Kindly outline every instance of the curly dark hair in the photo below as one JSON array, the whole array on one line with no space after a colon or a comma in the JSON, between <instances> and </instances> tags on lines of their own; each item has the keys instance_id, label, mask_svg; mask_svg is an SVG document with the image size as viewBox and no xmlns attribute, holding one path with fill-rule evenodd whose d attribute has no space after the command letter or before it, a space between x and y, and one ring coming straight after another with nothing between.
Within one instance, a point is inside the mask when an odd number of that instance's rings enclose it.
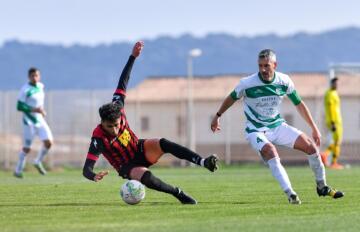
<instances>
[{"instance_id":1,"label":"curly dark hair","mask_svg":"<svg viewBox=\"0 0 360 232\"><path fill-rule=\"evenodd\" d=\"M102 121L106 121L113 122L117 120L121 115L121 107L119 104L113 103L109 103L102 105L99 109L99 114Z\"/></svg>"}]
</instances>

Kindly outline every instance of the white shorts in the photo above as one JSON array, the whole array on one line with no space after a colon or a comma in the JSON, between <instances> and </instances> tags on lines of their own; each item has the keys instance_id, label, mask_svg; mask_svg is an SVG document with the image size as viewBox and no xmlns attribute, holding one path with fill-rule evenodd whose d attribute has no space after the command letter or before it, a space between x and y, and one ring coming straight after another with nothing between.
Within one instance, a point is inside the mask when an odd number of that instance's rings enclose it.
<instances>
[{"instance_id":1,"label":"white shorts","mask_svg":"<svg viewBox=\"0 0 360 232\"><path fill-rule=\"evenodd\" d=\"M255 132L247 133L246 131L246 138L249 142L251 144L252 148L259 152L260 152L264 145L268 143L271 143L277 145L285 146L291 148L293 148L296 140L303 132L291 126L290 126L284 122L280 126L261 132Z\"/></svg>"},{"instance_id":2,"label":"white shorts","mask_svg":"<svg viewBox=\"0 0 360 232\"><path fill-rule=\"evenodd\" d=\"M23 124L23 147L28 148L30 148L34 138L36 137L34 136L39 136L39 137L42 141L47 140L53 140L53 136L51 131L47 123L44 121L38 126L33 125L29 125Z\"/></svg>"}]
</instances>

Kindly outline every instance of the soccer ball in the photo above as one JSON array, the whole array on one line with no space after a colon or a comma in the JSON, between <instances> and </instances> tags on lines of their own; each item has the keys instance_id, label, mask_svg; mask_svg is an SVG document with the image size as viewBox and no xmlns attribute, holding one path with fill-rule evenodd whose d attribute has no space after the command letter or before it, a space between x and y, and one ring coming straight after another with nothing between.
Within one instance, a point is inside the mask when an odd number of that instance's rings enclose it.
<instances>
[{"instance_id":1,"label":"soccer ball","mask_svg":"<svg viewBox=\"0 0 360 232\"><path fill-rule=\"evenodd\" d=\"M120 194L124 202L131 205L138 204L141 200L145 198L145 187L139 181L133 180L128 180L121 186L120 193Z\"/></svg>"}]
</instances>

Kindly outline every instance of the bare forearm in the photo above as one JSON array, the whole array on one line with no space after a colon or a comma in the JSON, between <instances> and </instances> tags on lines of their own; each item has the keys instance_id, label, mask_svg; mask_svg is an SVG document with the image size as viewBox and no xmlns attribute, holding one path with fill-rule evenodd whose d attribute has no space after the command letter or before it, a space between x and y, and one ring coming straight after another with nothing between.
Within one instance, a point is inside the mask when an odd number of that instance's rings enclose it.
<instances>
[{"instance_id":1,"label":"bare forearm","mask_svg":"<svg viewBox=\"0 0 360 232\"><path fill-rule=\"evenodd\" d=\"M217 112L220 116L221 115L227 111L235 102L237 100L234 100L230 95L228 96L227 96L221 105Z\"/></svg>"},{"instance_id":2,"label":"bare forearm","mask_svg":"<svg viewBox=\"0 0 360 232\"><path fill-rule=\"evenodd\" d=\"M218 110L216 114L212 120L211 125L211 130L214 132L221 130L220 123L220 119L221 115L225 112L233 105L236 100L230 95L223 101L223 102L219 109Z\"/></svg>"},{"instance_id":3,"label":"bare forearm","mask_svg":"<svg viewBox=\"0 0 360 232\"><path fill-rule=\"evenodd\" d=\"M316 129L317 129L317 127L313 119L309 110L303 101L298 105L296 106L297 110L300 114L302 117L313 130Z\"/></svg>"}]
</instances>

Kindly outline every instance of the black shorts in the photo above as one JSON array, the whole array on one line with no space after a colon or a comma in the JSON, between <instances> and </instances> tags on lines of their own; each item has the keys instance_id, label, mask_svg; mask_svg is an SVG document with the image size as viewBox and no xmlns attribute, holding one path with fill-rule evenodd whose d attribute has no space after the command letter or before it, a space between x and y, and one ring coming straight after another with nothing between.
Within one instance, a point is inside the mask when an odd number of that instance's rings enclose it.
<instances>
[{"instance_id":1,"label":"black shorts","mask_svg":"<svg viewBox=\"0 0 360 232\"><path fill-rule=\"evenodd\" d=\"M118 169L119 176L120 176L125 179L130 179L130 173L133 168L138 167L145 167L147 168L151 166L153 164L146 159L145 154L144 144L145 140L143 139L139 139L137 145L137 151L135 154L134 158L127 163L120 166L119 171Z\"/></svg>"}]
</instances>

